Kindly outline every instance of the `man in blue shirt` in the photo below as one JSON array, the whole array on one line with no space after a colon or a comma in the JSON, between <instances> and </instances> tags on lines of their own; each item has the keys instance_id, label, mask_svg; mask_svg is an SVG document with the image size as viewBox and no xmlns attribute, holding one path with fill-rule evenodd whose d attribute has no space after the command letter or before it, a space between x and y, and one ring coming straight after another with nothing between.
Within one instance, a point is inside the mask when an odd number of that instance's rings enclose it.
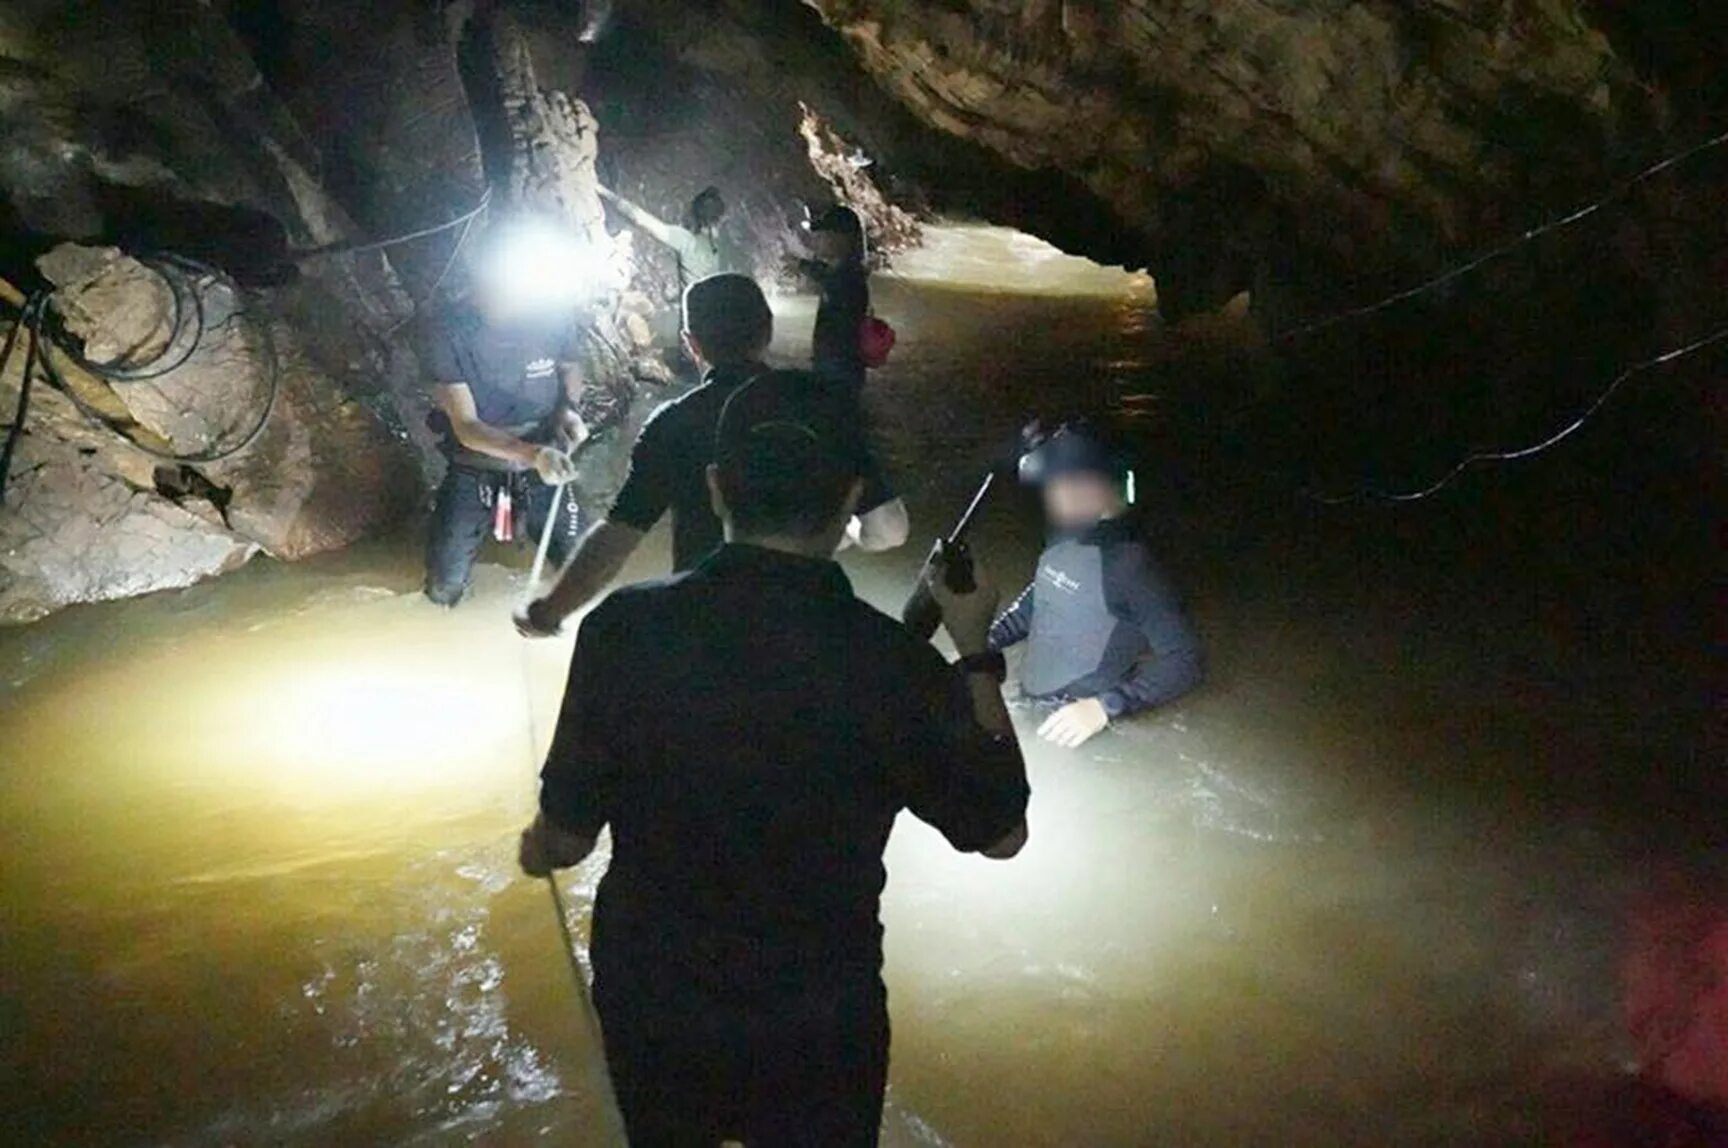
<instances>
[{"instance_id":1,"label":"man in blue shirt","mask_svg":"<svg viewBox=\"0 0 1728 1148\"><path fill-rule=\"evenodd\" d=\"M1050 529L1049 544L1040 557L1034 579L991 627L990 647L999 651L1025 641L1029 645L1019 674L1023 693L1056 707L1038 730L1040 736L1065 747L1078 747L1116 720L1171 701L1196 687L1205 675L1201 646L1172 587L1148 552L1126 490L1131 474L1127 458L1087 424L1066 425L1029 454L1021 469L1023 478L1040 486Z\"/></svg>"},{"instance_id":2,"label":"man in blue shirt","mask_svg":"<svg viewBox=\"0 0 1728 1148\"><path fill-rule=\"evenodd\" d=\"M578 331L574 310L519 305L498 271L486 263L471 301L442 311L421 330L418 351L432 382L432 396L449 466L438 491L427 535L425 593L436 604L454 607L466 593L474 563L490 532L505 542L537 539L550 518L557 522L549 547L553 561L562 562L581 536L583 525L569 452L587 433L575 409L583 385L577 361Z\"/></svg>"}]
</instances>

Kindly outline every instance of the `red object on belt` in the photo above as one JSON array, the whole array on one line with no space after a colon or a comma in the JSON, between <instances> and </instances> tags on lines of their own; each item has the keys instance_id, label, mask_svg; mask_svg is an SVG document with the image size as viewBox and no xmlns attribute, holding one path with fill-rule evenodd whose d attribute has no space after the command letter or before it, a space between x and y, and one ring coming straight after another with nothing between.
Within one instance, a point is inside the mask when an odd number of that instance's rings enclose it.
<instances>
[{"instance_id":1,"label":"red object on belt","mask_svg":"<svg viewBox=\"0 0 1728 1148\"><path fill-rule=\"evenodd\" d=\"M495 539L500 542L513 542L514 518L512 497L509 483L507 479L499 484L494 500L494 512L493 531Z\"/></svg>"}]
</instances>

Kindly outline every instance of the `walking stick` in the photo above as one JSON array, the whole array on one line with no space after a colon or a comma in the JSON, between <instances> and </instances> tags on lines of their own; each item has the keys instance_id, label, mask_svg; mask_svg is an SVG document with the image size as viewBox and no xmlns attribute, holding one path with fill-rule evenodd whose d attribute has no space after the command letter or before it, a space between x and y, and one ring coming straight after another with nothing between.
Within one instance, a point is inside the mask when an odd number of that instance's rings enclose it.
<instances>
[{"instance_id":1,"label":"walking stick","mask_svg":"<svg viewBox=\"0 0 1728 1148\"><path fill-rule=\"evenodd\" d=\"M565 899L554 873L549 873L545 879L553 906L563 950L569 965L585 1026L596 1054L591 1061L591 1089L599 1099L607 1127L603 1131L606 1143L622 1146L627 1144L622 1118L605 1060L604 1039L599 1018L593 1003L587 970L581 958L578 941L571 927ZM522 600L523 607L531 600L544 574L552 535L563 515L567 481L554 486L551 508L542 530ZM522 648L522 668L531 772L538 773L538 735L533 704L532 678L525 643Z\"/></svg>"}]
</instances>

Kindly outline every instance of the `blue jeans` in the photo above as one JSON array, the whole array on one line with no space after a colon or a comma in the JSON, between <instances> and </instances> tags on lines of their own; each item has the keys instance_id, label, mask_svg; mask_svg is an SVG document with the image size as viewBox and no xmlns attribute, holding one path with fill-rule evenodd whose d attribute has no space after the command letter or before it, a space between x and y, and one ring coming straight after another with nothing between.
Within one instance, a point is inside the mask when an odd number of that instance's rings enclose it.
<instances>
[{"instance_id":1,"label":"blue jeans","mask_svg":"<svg viewBox=\"0 0 1728 1148\"><path fill-rule=\"evenodd\" d=\"M509 484L514 508L514 535L518 544L536 546L549 517L554 513L553 490L531 473L505 473L452 464L439 488L429 528L426 555L425 595L438 605L455 606L467 591L475 559L492 528L496 495L502 484ZM560 565L573 550L583 531L582 513L573 488L566 485L556 511L559 519L549 545L549 561Z\"/></svg>"}]
</instances>

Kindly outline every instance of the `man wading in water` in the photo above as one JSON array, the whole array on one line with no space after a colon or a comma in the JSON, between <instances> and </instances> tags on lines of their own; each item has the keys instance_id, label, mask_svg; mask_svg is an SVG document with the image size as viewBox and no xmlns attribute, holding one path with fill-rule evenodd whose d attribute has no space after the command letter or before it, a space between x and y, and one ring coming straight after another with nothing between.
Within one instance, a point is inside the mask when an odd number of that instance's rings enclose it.
<instances>
[{"instance_id":1,"label":"man wading in water","mask_svg":"<svg viewBox=\"0 0 1728 1148\"><path fill-rule=\"evenodd\" d=\"M628 478L609 514L583 540L555 586L517 618L518 630L529 637L555 634L564 620L584 607L613 580L644 537L669 510L673 516L674 570L688 570L722 542L722 526L712 507L705 477L721 408L737 390L769 370L761 361L772 338L773 316L758 285L744 275L720 275L695 283L684 296L685 345L705 371L703 385L654 412L633 448ZM846 542L874 552L903 544L909 529L905 507L870 463L857 515L847 524Z\"/></svg>"},{"instance_id":2,"label":"man wading in water","mask_svg":"<svg viewBox=\"0 0 1728 1148\"><path fill-rule=\"evenodd\" d=\"M865 386L866 368L861 342L862 326L870 311L869 273L866 264L866 241L863 225L855 210L839 204L824 211L805 224L815 258L796 261L798 269L818 286L820 294L813 335L812 365L816 374L858 392Z\"/></svg>"},{"instance_id":3,"label":"man wading in water","mask_svg":"<svg viewBox=\"0 0 1728 1148\"><path fill-rule=\"evenodd\" d=\"M990 629L990 648L999 652L1025 640L1029 647L1019 674L1023 693L1054 708L1037 733L1064 747L1077 747L1118 719L1171 701L1199 685L1204 673L1202 649L1176 595L1146 549L1128 489L1133 477L1127 458L1083 422L1059 429L1022 460L1022 480L1041 486L1051 537L1032 582Z\"/></svg>"},{"instance_id":4,"label":"man wading in water","mask_svg":"<svg viewBox=\"0 0 1728 1148\"><path fill-rule=\"evenodd\" d=\"M537 538L551 515L560 518L549 548L555 561L568 555L581 534L580 510L574 487L557 488L575 476L568 452L588 434L574 410L582 385L576 358L577 327L572 309L527 304L513 287L495 240L484 247L477 262L474 301L443 314L420 337L419 356L432 378L436 428L442 432L449 466L436 498L427 542L425 593L436 604L454 607L466 593L475 559L490 530L502 542Z\"/></svg>"},{"instance_id":5,"label":"man wading in water","mask_svg":"<svg viewBox=\"0 0 1728 1148\"><path fill-rule=\"evenodd\" d=\"M539 817L521 838L521 867L535 877L582 861L609 824L614 850L596 899L593 933L594 991L616 1091L633 1148L712 1146L730 1137L754 1146L868 1147L877 1144L887 1069L888 1029L878 906L888 832L902 807L938 828L956 848L1006 860L1027 840L1025 770L1000 693L1001 659L985 650L997 593L982 577L975 593L954 596L936 575L933 591L962 660L954 666L855 596L832 555L860 497L868 461L851 405L826 395L799 372L775 372L735 393L721 418L707 480L728 541L688 575L618 590L588 616L580 629L556 734L544 768Z\"/></svg>"}]
</instances>

